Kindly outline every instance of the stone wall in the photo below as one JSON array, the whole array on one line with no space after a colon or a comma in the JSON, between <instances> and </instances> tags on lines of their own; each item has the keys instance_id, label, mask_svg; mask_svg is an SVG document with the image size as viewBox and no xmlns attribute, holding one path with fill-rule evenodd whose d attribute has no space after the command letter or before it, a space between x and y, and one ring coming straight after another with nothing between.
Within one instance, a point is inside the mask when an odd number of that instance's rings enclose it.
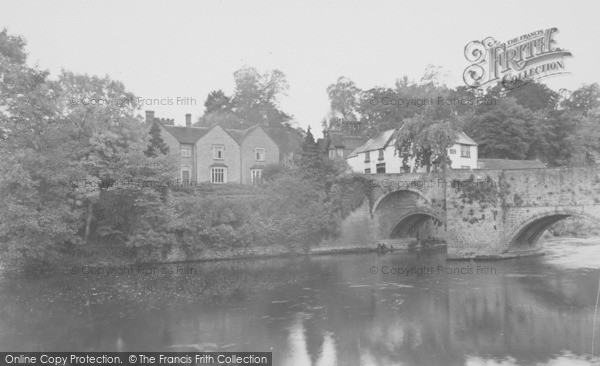
<instances>
[{"instance_id":1,"label":"stone wall","mask_svg":"<svg viewBox=\"0 0 600 366\"><path fill-rule=\"evenodd\" d=\"M428 215L444 222L444 230L432 231L437 228L428 224L421 228L419 235L444 235L447 243L449 257L460 258L487 257L501 257L512 251L535 248L537 237L552 224L568 216L576 216L600 224L600 167L504 170L449 170L445 177L440 173L380 174L372 175L372 194L375 202L371 210L374 223L374 241L393 238L394 228L399 222L417 226L418 221L401 221L414 215ZM405 229L401 234L412 234Z\"/></svg>"}]
</instances>

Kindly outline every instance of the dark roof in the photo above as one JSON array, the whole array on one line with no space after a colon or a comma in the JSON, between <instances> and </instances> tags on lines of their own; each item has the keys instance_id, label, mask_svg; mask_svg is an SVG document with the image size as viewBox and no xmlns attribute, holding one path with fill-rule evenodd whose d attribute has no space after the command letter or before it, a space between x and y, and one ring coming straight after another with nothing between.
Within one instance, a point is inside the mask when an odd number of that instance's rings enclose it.
<instances>
[{"instance_id":1,"label":"dark roof","mask_svg":"<svg viewBox=\"0 0 600 366\"><path fill-rule=\"evenodd\" d=\"M195 127L177 126L163 125L164 128L175 137L178 142L182 143L193 144L204 135L205 135L208 130L208 128Z\"/></svg>"},{"instance_id":2,"label":"dark roof","mask_svg":"<svg viewBox=\"0 0 600 366\"><path fill-rule=\"evenodd\" d=\"M192 144L198 141L202 137L211 129L217 126L217 125L209 127L194 127L180 126L166 125L162 124L164 128L175 137L176 140L181 143ZM244 130L232 129L223 129L240 145L244 138L248 136L253 130L261 127L257 125ZM269 133L265 131L276 143L277 142Z\"/></svg>"},{"instance_id":3,"label":"dark roof","mask_svg":"<svg viewBox=\"0 0 600 366\"><path fill-rule=\"evenodd\" d=\"M390 129L380 133L376 136L370 139L363 145L357 148L348 155L347 158L355 156L359 153L376 150L382 149L386 147L392 139L394 135L395 129Z\"/></svg>"},{"instance_id":4,"label":"dark roof","mask_svg":"<svg viewBox=\"0 0 600 366\"><path fill-rule=\"evenodd\" d=\"M478 169L499 170L524 169L540 168L544 168L547 166L545 164L537 160L522 160L500 159L478 159Z\"/></svg>"},{"instance_id":5,"label":"dark roof","mask_svg":"<svg viewBox=\"0 0 600 366\"><path fill-rule=\"evenodd\" d=\"M228 129L224 129L239 145L248 130L244 130Z\"/></svg>"}]
</instances>

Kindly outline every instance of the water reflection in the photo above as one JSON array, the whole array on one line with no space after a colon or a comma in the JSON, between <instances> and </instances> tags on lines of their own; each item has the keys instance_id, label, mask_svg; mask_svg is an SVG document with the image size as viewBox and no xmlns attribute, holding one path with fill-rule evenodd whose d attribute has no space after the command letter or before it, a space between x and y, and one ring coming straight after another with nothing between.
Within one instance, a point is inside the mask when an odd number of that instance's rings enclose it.
<instances>
[{"instance_id":1,"label":"water reflection","mask_svg":"<svg viewBox=\"0 0 600 366\"><path fill-rule=\"evenodd\" d=\"M326 333L322 335L322 345L319 351L316 353L317 357L314 362L309 351L306 338L303 318L299 316L290 327L288 340L289 344L289 350L286 355L282 364L285 365L310 366L333 366L337 364L337 355L335 342L331 333Z\"/></svg>"},{"instance_id":2,"label":"water reflection","mask_svg":"<svg viewBox=\"0 0 600 366\"><path fill-rule=\"evenodd\" d=\"M446 261L444 252L373 254L191 264L196 270L195 275L137 275L119 276L66 275L40 279L1 279L0 284L0 351L272 351L276 365L490 365L589 363L594 306L599 274L590 261L573 261L573 257L599 258L600 240L583 242L551 243L547 257L485 263ZM390 268L431 267L430 274L393 275L381 273L383 266ZM477 266L494 266L496 274L477 273ZM373 266L380 270L372 275Z\"/></svg>"}]
</instances>

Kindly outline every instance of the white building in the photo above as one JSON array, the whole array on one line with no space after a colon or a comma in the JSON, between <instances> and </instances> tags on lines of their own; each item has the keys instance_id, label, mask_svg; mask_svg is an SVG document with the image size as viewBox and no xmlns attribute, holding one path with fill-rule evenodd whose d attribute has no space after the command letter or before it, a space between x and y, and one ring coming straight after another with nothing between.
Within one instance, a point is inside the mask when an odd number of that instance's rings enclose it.
<instances>
[{"instance_id":1,"label":"white building","mask_svg":"<svg viewBox=\"0 0 600 366\"><path fill-rule=\"evenodd\" d=\"M370 139L363 145L354 150L347 156L346 160L353 171L357 173L373 174L378 173L402 173L403 159L396 153L394 134L395 130L391 129L380 133L376 136ZM456 143L448 151L452 169L478 169L478 148L476 143L469 137L465 133L461 131L458 135ZM409 161L410 172L413 172L414 162ZM427 167L421 167L416 172L425 172Z\"/></svg>"}]
</instances>

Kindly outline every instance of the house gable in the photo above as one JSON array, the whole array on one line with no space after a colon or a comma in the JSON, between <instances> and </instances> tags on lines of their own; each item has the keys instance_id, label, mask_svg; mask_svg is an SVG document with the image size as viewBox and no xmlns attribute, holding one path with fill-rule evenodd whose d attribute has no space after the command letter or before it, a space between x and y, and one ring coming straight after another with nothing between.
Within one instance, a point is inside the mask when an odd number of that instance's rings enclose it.
<instances>
[{"instance_id":1,"label":"house gable","mask_svg":"<svg viewBox=\"0 0 600 366\"><path fill-rule=\"evenodd\" d=\"M206 132L196 143L196 174L198 182L211 182L211 174L213 168L226 169L226 182L240 182L240 146L236 140L224 129L220 126L214 125L206 131ZM215 157L215 150L221 150L222 158Z\"/></svg>"},{"instance_id":2,"label":"house gable","mask_svg":"<svg viewBox=\"0 0 600 366\"><path fill-rule=\"evenodd\" d=\"M252 170L260 169L269 164L275 164L279 163L280 150L278 145L274 139L260 126L255 126L248 130L241 140L241 164L240 169L241 183L252 183ZM257 157L257 149L264 149L264 158L259 160Z\"/></svg>"}]
</instances>

